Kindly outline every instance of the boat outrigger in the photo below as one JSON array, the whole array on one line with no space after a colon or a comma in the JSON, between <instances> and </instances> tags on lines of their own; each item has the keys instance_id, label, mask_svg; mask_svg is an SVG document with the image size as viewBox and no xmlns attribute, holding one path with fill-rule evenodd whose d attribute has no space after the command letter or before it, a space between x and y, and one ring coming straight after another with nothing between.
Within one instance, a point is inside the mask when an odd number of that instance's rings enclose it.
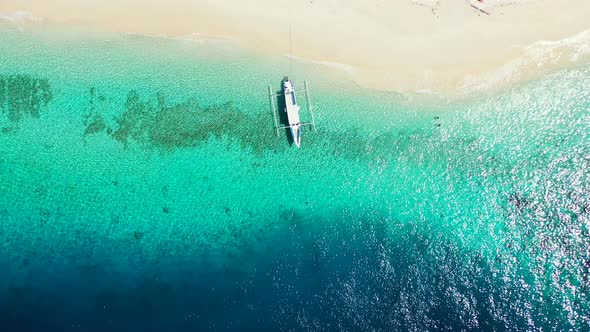
<instances>
[{"instance_id":1,"label":"boat outrigger","mask_svg":"<svg viewBox=\"0 0 590 332\"><path fill-rule=\"evenodd\" d=\"M309 95L309 91L307 81L304 81L304 92L306 96L309 111L311 115L311 122L301 123L299 112L300 108L297 102L296 91L292 82L288 77L284 77L282 84L282 93L277 94L273 94L270 85L269 88L269 95L277 136L279 136L279 130L282 129L289 128L295 145L299 148L301 143L301 130L303 126L310 125L317 131L315 123L312 105ZM275 102L273 98L281 95L284 97L285 107L284 111L286 112L288 125L280 126L277 117L274 106Z\"/></svg>"}]
</instances>

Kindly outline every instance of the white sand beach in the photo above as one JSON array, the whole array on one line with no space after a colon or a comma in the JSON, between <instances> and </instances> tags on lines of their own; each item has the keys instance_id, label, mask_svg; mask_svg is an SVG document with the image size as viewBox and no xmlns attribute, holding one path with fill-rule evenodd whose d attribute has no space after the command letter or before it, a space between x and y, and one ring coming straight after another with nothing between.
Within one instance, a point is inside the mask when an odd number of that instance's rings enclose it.
<instances>
[{"instance_id":1,"label":"white sand beach","mask_svg":"<svg viewBox=\"0 0 590 332\"><path fill-rule=\"evenodd\" d=\"M377 89L405 92L422 91L457 94L483 90L532 77L557 67L573 65L590 59L590 2L581 0L547 0L525 1L487 0L411 0L396 1L374 0L313 0L299 1L277 0L224 1L192 0L124 0L120 1L76 0L3 0L0 4L0 20L26 20L29 16L46 22L90 27L102 30L176 37L197 34L234 39L243 46L264 53L283 55L291 53L295 57L317 62L343 64L361 85Z\"/></svg>"}]
</instances>

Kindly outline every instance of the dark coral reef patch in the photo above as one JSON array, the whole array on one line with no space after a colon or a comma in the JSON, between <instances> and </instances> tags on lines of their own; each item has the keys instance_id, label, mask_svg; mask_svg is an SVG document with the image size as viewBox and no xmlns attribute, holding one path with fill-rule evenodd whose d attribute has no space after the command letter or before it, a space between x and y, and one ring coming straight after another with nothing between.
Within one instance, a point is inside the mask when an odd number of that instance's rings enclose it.
<instances>
[{"instance_id":1,"label":"dark coral reef patch","mask_svg":"<svg viewBox=\"0 0 590 332\"><path fill-rule=\"evenodd\" d=\"M263 112L252 114L239 110L229 103L207 107L203 107L195 99L188 99L179 103L166 106L161 93L155 101L143 100L137 91L129 91L122 112L113 118L113 124L109 126L104 116L94 110L94 94L91 94L90 108L91 112L87 117L86 123L85 136L103 132L125 145L133 142L165 150L172 150L176 148L195 147L200 145L212 138L222 139L224 137L231 137L238 140L243 148L252 148L255 152L260 153L265 150L278 148L282 142L274 137L270 115Z\"/></svg>"},{"instance_id":2,"label":"dark coral reef patch","mask_svg":"<svg viewBox=\"0 0 590 332\"><path fill-rule=\"evenodd\" d=\"M41 113L47 106L53 97L49 80L25 75L0 75L0 111L11 123L19 123L23 118L28 117L39 118Z\"/></svg>"}]
</instances>

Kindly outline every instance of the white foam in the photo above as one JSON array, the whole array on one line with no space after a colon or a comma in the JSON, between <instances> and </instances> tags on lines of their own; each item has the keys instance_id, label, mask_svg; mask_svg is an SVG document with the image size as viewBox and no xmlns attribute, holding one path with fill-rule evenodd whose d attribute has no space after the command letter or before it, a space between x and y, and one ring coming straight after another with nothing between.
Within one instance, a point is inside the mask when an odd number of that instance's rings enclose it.
<instances>
[{"instance_id":1,"label":"white foam","mask_svg":"<svg viewBox=\"0 0 590 332\"><path fill-rule=\"evenodd\" d=\"M337 69L345 72L349 74L353 74L356 72L356 68L353 66L349 64L342 63L330 61L317 60L313 60L287 54L286 57L294 60L325 66Z\"/></svg>"},{"instance_id":2,"label":"white foam","mask_svg":"<svg viewBox=\"0 0 590 332\"><path fill-rule=\"evenodd\" d=\"M172 39L178 40L195 42L199 44L203 44L209 42L229 41L233 41L232 39L223 37L200 33L192 33L190 34L176 37L172 37Z\"/></svg>"},{"instance_id":3,"label":"white foam","mask_svg":"<svg viewBox=\"0 0 590 332\"><path fill-rule=\"evenodd\" d=\"M14 12L0 12L0 22L10 23L20 26L29 23L35 23L43 21L41 18L35 16L31 13L26 11L16 11Z\"/></svg>"},{"instance_id":4,"label":"white foam","mask_svg":"<svg viewBox=\"0 0 590 332\"><path fill-rule=\"evenodd\" d=\"M425 89L418 89L413 92L417 94L430 95L438 95L438 93L430 89L429 89L423 88Z\"/></svg>"},{"instance_id":5,"label":"white foam","mask_svg":"<svg viewBox=\"0 0 590 332\"><path fill-rule=\"evenodd\" d=\"M522 78L525 73L555 66L562 66L579 62L582 58L590 56L590 30L586 30L562 40L552 41L545 40L536 42L524 48L521 56L513 60L506 63L497 69L486 74L468 77L465 79L459 87L461 91L468 93L485 90L497 85L516 81Z\"/></svg>"},{"instance_id":6,"label":"white foam","mask_svg":"<svg viewBox=\"0 0 590 332\"><path fill-rule=\"evenodd\" d=\"M194 33L185 35L177 36L171 36L167 34L161 33L140 33L134 32L132 33L122 33L125 35L132 36L136 36L148 38L169 40L194 43L194 44L201 45L208 43L219 42L230 42L235 40L227 38L198 33Z\"/></svg>"}]
</instances>

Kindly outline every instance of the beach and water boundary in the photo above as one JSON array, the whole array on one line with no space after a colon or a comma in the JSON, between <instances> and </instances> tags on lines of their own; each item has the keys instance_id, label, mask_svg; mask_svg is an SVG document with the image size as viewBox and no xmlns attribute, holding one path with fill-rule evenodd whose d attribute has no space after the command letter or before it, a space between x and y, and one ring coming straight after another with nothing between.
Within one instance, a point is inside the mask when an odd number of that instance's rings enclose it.
<instances>
[{"instance_id":1,"label":"beach and water boundary","mask_svg":"<svg viewBox=\"0 0 590 332\"><path fill-rule=\"evenodd\" d=\"M260 57L221 42L207 41L202 44L130 35L117 35L77 38L75 34L7 28L2 30L3 60L0 69L2 122L1 147L1 208L2 320L16 329L148 330L177 329L362 329L585 328L588 320L588 157L589 74L587 65L556 71L544 78L468 100L412 103L417 97L360 88L354 82L319 73L322 66L297 62L295 79L310 78L320 132L305 132L302 150L295 152L285 137L275 138L265 88L288 68L285 58Z\"/></svg>"},{"instance_id":2,"label":"beach and water boundary","mask_svg":"<svg viewBox=\"0 0 590 332\"><path fill-rule=\"evenodd\" d=\"M157 1L123 0L112 3L97 1L56 0L50 3L32 0L7 0L0 3L0 22L24 26L32 24L60 25L65 29L84 26L89 34L99 31L195 40L201 42L210 38L229 40L254 53L264 56L280 56L288 54L298 59L342 68L361 86L375 90L406 93L427 92L456 97L495 90L531 79L539 78L559 68L574 67L579 63L590 61L590 27L585 13L590 12L590 3L582 0L568 0L557 2L550 0L515 1L497 0L442 1L430 0L395 1L319 0L299 2L284 0L256 0L255 4L244 2L213 2L205 0L185 0Z\"/></svg>"}]
</instances>

